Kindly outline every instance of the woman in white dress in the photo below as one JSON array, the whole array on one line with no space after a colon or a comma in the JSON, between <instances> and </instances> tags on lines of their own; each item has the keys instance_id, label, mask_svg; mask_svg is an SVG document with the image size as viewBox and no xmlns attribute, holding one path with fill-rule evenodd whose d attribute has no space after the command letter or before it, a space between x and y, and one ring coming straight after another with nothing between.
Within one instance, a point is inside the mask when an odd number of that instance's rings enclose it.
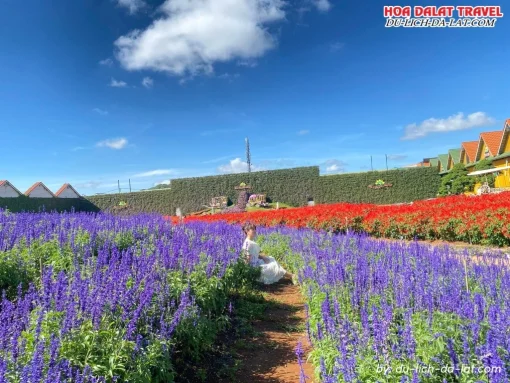
<instances>
[{"instance_id":1,"label":"woman in white dress","mask_svg":"<svg viewBox=\"0 0 510 383\"><path fill-rule=\"evenodd\" d=\"M259 244L254 241L256 234L256 227L252 224L245 224L243 227L243 232L247 235L243 245L243 254L246 258L247 263L254 267L261 267L261 275L258 281L266 285L278 282L280 280L285 277L286 278L291 279L294 284L297 284L297 280L294 275L286 271L283 267L279 265L275 259L262 253Z\"/></svg>"}]
</instances>

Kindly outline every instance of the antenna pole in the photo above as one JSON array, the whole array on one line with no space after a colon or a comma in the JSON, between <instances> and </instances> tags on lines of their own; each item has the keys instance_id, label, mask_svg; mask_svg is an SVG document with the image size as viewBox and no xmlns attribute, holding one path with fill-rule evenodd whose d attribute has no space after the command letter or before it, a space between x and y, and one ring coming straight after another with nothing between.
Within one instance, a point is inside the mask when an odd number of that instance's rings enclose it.
<instances>
[{"instance_id":1,"label":"antenna pole","mask_svg":"<svg viewBox=\"0 0 510 383\"><path fill-rule=\"evenodd\" d=\"M249 143L249 139L247 138L245 139L246 149L246 160L248 169L248 173L251 173L251 156Z\"/></svg>"}]
</instances>

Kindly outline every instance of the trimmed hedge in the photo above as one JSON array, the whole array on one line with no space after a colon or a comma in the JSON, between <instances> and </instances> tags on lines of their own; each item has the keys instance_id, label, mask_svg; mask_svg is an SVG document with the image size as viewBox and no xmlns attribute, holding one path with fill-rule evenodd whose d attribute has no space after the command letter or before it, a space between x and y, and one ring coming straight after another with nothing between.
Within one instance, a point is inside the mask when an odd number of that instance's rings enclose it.
<instances>
[{"instance_id":1,"label":"trimmed hedge","mask_svg":"<svg viewBox=\"0 0 510 383\"><path fill-rule=\"evenodd\" d=\"M66 211L70 212L73 208L77 212L81 211L88 212L96 212L100 210L87 199L79 198L75 198L70 199L64 198L30 198L26 196L20 196L15 198L0 198L0 208L7 209L12 212L38 212L42 210L49 211L55 211L62 212Z\"/></svg>"},{"instance_id":2,"label":"trimmed hedge","mask_svg":"<svg viewBox=\"0 0 510 383\"><path fill-rule=\"evenodd\" d=\"M322 176L317 180L315 201L322 204L327 203L345 202L358 203L391 204L409 202L436 197L441 181L441 177L438 173L436 168L410 168L408 169L400 169L385 171L374 171L362 173L343 174L326 176ZM369 185L374 185L378 179L382 179L386 184L391 184L391 187L376 189L369 188Z\"/></svg>"},{"instance_id":3,"label":"trimmed hedge","mask_svg":"<svg viewBox=\"0 0 510 383\"><path fill-rule=\"evenodd\" d=\"M172 180L172 188L174 195L184 212L190 212L202 209L204 205L209 205L212 197L219 196L227 196L230 203L236 203L239 194L234 188L244 182L252 187L249 193L265 194L270 201L277 202L284 202L292 206L301 206L306 204L308 195L312 197L316 181L319 177L319 167L302 167L297 168L226 175L178 179Z\"/></svg>"},{"instance_id":4,"label":"trimmed hedge","mask_svg":"<svg viewBox=\"0 0 510 383\"><path fill-rule=\"evenodd\" d=\"M124 214L144 212L152 212L167 215L174 215L178 206L185 215L200 210L210 203L212 197L227 196L231 204L237 202L237 192L234 188L243 182L252 186L251 192L265 194L270 201L281 202L294 206L305 206L309 196L317 203L329 203L342 202L388 204L407 202L436 197L441 179L435 168L415 168L324 176L320 176L318 167L305 167L300 168L193 178L173 179L171 189L165 189L142 192L102 195L87 197L99 210L112 210ZM368 188L380 178L393 187L377 189ZM120 201L127 204L123 207L119 206Z\"/></svg>"},{"instance_id":5,"label":"trimmed hedge","mask_svg":"<svg viewBox=\"0 0 510 383\"><path fill-rule=\"evenodd\" d=\"M221 196L227 196L230 203L236 203L238 194L234 188L243 182L252 186L251 192L267 194L267 198L275 202L284 202L293 206L301 206L306 204L308 196L312 196L316 181L319 177L319 167L303 167L290 169L201 177L176 179L172 180L171 189L166 189L141 192L92 196L87 198L101 210L114 209L119 212L131 213L146 212L156 212L166 215L174 215L178 206L185 215L200 210L211 203L211 198ZM120 202L126 202L126 208L117 208Z\"/></svg>"},{"instance_id":6,"label":"trimmed hedge","mask_svg":"<svg viewBox=\"0 0 510 383\"><path fill-rule=\"evenodd\" d=\"M89 201L103 211L110 210L125 213L157 213L165 215L175 215L177 203L173 189L163 189L159 190L116 194L109 194L92 196L86 197ZM127 204L123 207L119 206L120 201Z\"/></svg>"}]
</instances>

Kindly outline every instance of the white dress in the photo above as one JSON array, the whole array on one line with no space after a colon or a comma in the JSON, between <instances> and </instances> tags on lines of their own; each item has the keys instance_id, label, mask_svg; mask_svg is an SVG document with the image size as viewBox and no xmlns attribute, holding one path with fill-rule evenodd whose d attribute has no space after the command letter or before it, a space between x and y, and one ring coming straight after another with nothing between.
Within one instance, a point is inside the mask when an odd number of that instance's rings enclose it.
<instances>
[{"instance_id":1,"label":"white dress","mask_svg":"<svg viewBox=\"0 0 510 383\"><path fill-rule=\"evenodd\" d=\"M263 260L259 258L260 250L260 246L255 242L247 238L245 239L243 246L243 254L248 257L249 255L249 262L253 267L257 267L257 266L261 268L261 275L258 281L264 284L271 284L277 282L286 274L286 270L278 264L276 260L273 257L267 256L269 263L266 264Z\"/></svg>"}]
</instances>

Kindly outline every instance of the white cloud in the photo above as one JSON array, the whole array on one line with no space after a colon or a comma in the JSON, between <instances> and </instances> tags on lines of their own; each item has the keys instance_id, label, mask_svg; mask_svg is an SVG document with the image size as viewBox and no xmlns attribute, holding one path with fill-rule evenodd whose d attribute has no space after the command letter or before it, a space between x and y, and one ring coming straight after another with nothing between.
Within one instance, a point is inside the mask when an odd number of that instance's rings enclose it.
<instances>
[{"instance_id":1,"label":"white cloud","mask_svg":"<svg viewBox=\"0 0 510 383\"><path fill-rule=\"evenodd\" d=\"M326 161L323 165L326 167L326 172L329 173L340 173L345 171L345 167L347 164L342 161L335 159L331 159Z\"/></svg>"},{"instance_id":2,"label":"white cloud","mask_svg":"<svg viewBox=\"0 0 510 383\"><path fill-rule=\"evenodd\" d=\"M330 44L330 51L334 53L340 51L345 45L344 43L340 42L335 42Z\"/></svg>"},{"instance_id":3,"label":"white cloud","mask_svg":"<svg viewBox=\"0 0 510 383\"><path fill-rule=\"evenodd\" d=\"M464 113L460 113L451 116L445 119L441 119L431 118L424 121L418 125L414 123L406 126L402 140L411 140L421 138L433 133L440 133L463 130L480 127L488 126L494 124L495 120L487 115L483 112L476 112L464 117Z\"/></svg>"},{"instance_id":4,"label":"white cloud","mask_svg":"<svg viewBox=\"0 0 510 383\"><path fill-rule=\"evenodd\" d=\"M117 0L117 4L122 7L124 7L128 9L130 14L134 14L139 10L146 6L146 3L142 0Z\"/></svg>"},{"instance_id":5,"label":"white cloud","mask_svg":"<svg viewBox=\"0 0 510 383\"><path fill-rule=\"evenodd\" d=\"M239 158L235 158L237 159L230 160L229 164L223 165L218 167L218 172L227 174L232 173L240 173L247 172L248 170L248 166L247 162L243 161ZM251 169L252 171L256 171L263 170L263 169L259 167L252 164Z\"/></svg>"},{"instance_id":6,"label":"white cloud","mask_svg":"<svg viewBox=\"0 0 510 383\"><path fill-rule=\"evenodd\" d=\"M117 87L122 88L127 86L127 83L123 81L118 81L112 78L110 84L111 87Z\"/></svg>"},{"instance_id":7,"label":"white cloud","mask_svg":"<svg viewBox=\"0 0 510 383\"><path fill-rule=\"evenodd\" d=\"M301 135L305 135L309 134L309 130L301 130L296 134Z\"/></svg>"},{"instance_id":8,"label":"white cloud","mask_svg":"<svg viewBox=\"0 0 510 383\"><path fill-rule=\"evenodd\" d=\"M144 77L142 81L142 85L147 88L152 88L154 84L154 82L152 78L148 77Z\"/></svg>"},{"instance_id":9,"label":"white cloud","mask_svg":"<svg viewBox=\"0 0 510 383\"><path fill-rule=\"evenodd\" d=\"M330 4L329 0L312 0L312 1L314 5L318 10L322 12L326 12L330 10L332 7L331 2Z\"/></svg>"},{"instance_id":10,"label":"white cloud","mask_svg":"<svg viewBox=\"0 0 510 383\"><path fill-rule=\"evenodd\" d=\"M134 178L138 178L149 177L165 175L175 174L175 171L170 169L159 169L155 170L149 171L146 172L137 174L132 177Z\"/></svg>"},{"instance_id":11,"label":"white cloud","mask_svg":"<svg viewBox=\"0 0 510 383\"><path fill-rule=\"evenodd\" d=\"M238 66L253 68L257 66L258 64L256 61L252 60L239 60L237 63Z\"/></svg>"},{"instance_id":12,"label":"white cloud","mask_svg":"<svg viewBox=\"0 0 510 383\"><path fill-rule=\"evenodd\" d=\"M96 144L96 146L101 147L107 147L113 149L118 150L122 149L126 147L129 141L125 138L116 138L114 139L109 139L101 141Z\"/></svg>"},{"instance_id":13,"label":"white cloud","mask_svg":"<svg viewBox=\"0 0 510 383\"><path fill-rule=\"evenodd\" d=\"M117 49L116 55L122 66L128 70L152 69L182 76L189 74L212 73L214 64L220 62L253 60L263 55L276 46L276 38L270 34L267 28L270 23L283 20L285 16L283 0L166 0L159 9L164 15L144 30L135 30L115 41Z\"/></svg>"},{"instance_id":14,"label":"white cloud","mask_svg":"<svg viewBox=\"0 0 510 383\"><path fill-rule=\"evenodd\" d=\"M77 151L84 150L87 148L79 146L77 147L75 147L70 150L72 151Z\"/></svg>"},{"instance_id":15,"label":"white cloud","mask_svg":"<svg viewBox=\"0 0 510 383\"><path fill-rule=\"evenodd\" d=\"M228 73L224 73L224 74L218 76L218 78L222 79L227 80L231 83L236 79L238 79L240 76L241 75L237 73L233 74Z\"/></svg>"},{"instance_id":16,"label":"white cloud","mask_svg":"<svg viewBox=\"0 0 510 383\"><path fill-rule=\"evenodd\" d=\"M101 108L94 108L93 111L99 114L104 116L108 115L108 111L100 109Z\"/></svg>"},{"instance_id":17,"label":"white cloud","mask_svg":"<svg viewBox=\"0 0 510 383\"><path fill-rule=\"evenodd\" d=\"M99 64L105 66L109 66L110 68L113 64L113 60L110 58L109 58L99 61Z\"/></svg>"},{"instance_id":18,"label":"white cloud","mask_svg":"<svg viewBox=\"0 0 510 383\"><path fill-rule=\"evenodd\" d=\"M169 185L171 184L171 180L165 180L158 182L154 183L153 187L154 186L157 186L162 184L165 185Z\"/></svg>"}]
</instances>

